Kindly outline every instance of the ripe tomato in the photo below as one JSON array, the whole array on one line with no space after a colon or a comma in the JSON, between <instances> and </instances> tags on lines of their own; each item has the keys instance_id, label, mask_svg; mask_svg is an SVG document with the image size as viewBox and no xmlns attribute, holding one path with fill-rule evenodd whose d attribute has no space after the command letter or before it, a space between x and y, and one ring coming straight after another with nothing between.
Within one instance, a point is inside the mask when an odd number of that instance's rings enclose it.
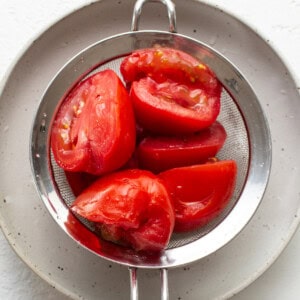
<instances>
[{"instance_id":1,"label":"ripe tomato","mask_svg":"<svg viewBox=\"0 0 300 300\"><path fill-rule=\"evenodd\" d=\"M69 212L67 217L64 223L65 227L70 234L75 237L76 241L83 243L86 246L92 249L93 249L97 250L102 248L102 245L100 245L99 240L96 235L91 232L85 225L79 222L71 212Z\"/></svg>"},{"instance_id":2,"label":"ripe tomato","mask_svg":"<svg viewBox=\"0 0 300 300\"><path fill-rule=\"evenodd\" d=\"M166 186L169 191L174 203L175 211L175 226L174 231L179 232L183 232L195 229L206 224L218 215L230 200L234 190L236 178L237 168L235 161L227 160L186 167L176 168L163 172L159 175L164 181Z\"/></svg>"},{"instance_id":3,"label":"ripe tomato","mask_svg":"<svg viewBox=\"0 0 300 300\"><path fill-rule=\"evenodd\" d=\"M161 180L150 172L136 169L114 172L102 177L96 181L84 191L79 196L74 202L72 206L72 210L90 221L97 223L97 227L101 232L103 238L120 244L129 245L136 250L159 251L166 247L169 241L174 225L174 211L167 191Z\"/></svg>"},{"instance_id":4,"label":"ripe tomato","mask_svg":"<svg viewBox=\"0 0 300 300\"><path fill-rule=\"evenodd\" d=\"M152 132L160 134L171 134L171 135L192 133L203 129L210 126L216 119L220 110L220 95L208 96L204 90L169 81L162 83L158 83L148 77L132 83L130 94L134 108L136 117L141 126Z\"/></svg>"},{"instance_id":5,"label":"ripe tomato","mask_svg":"<svg viewBox=\"0 0 300 300\"><path fill-rule=\"evenodd\" d=\"M90 185L98 178L98 176L91 174L83 172L73 172L65 171L65 175L69 185L75 197L76 196L77 196Z\"/></svg>"},{"instance_id":6,"label":"ripe tomato","mask_svg":"<svg viewBox=\"0 0 300 300\"><path fill-rule=\"evenodd\" d=\"M219 93L220 85L214 73L204 64L197 59L182 51L170 48L156 47L158 48L151 48L136 50L130 55L125 57L120 66L121 73L126 83L129 83L140 80L142 78L147 77L151 78L157 82L160 83L170 80L184 84L190 85L191 84L203 89L208 93L211 94Z\"/></svg>"},{"instance_id":7,"label":"ripe tomato","mask_svg":"<svg viewBox=\"0 0 300 300\"><path fill-rule=\"evenodd\" d=\"M156 173L172 168L192 165L206 162L209 158L214 157L224 144L227 135L225 129L219 122L216 122L208 128L196 133L189 135L169 137L167 136L151 136L144 138L138 146L137 150L138 164L141 168L149 170Z\"/></svg>"},{"instance_id":8,"label":"ripe tomato","mask_svg":"<svg viewBox=\"0 0 300 300\"><path fill-rule=\"evenodd\" d=\"M97 175L109 172L120 167L129 159L133 152L135 147L135 121L132 106L127 92L124 86L116 74L111 69L96 73L82 82L71 91L64 100L57 113L52 127L51 138L51 146L55 159L59 166L68 171L82 171Z\"/></svg>"},{"instance_id":9,"label":"ripe tomato","mask_svg":"<svg viewBox=\"0 0 300 300\"><path fill-rule=\"evenodd\" d=\"M166 48L155 48L139 50L126 57L122 62L120 67L124 80L131 85L130 95L132 99L137 120L145 128L150 131L161 134L166 134L191 133L202 129L211 125L216 119L220 110L220 105L221 85L212 71L205 65L186 53L178 50Z\"/></svg>"}]
</instances>

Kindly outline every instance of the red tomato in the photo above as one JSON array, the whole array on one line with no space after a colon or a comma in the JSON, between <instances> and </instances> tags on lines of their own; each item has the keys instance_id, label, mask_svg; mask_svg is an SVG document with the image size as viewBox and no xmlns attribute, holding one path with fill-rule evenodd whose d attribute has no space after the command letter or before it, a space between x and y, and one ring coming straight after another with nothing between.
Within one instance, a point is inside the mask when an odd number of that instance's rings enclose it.
<instances>
[{"instance_id":1,"label":"red tomato","mask_svg":"<svg viewBox=\"0 0 300 300\"><path fill-rule=\"evenodd\" d=\"M156 173L172 168L197 164L205 162L210 158L216 156L217 153L223 145L227 136L224 127L218 122L216 122L208 128L194 134L176 137L158 136L151 136L144 138L138 146L137 150L138 156L138 165L142 168L149 170Z\"/></svg>"},{"instance_id":2,"label":"red tomato","mask_svg":"<svg viewBox=\"0 0 300 300\"><path fill-rule=\"evenodd\" d=\"M220 111L220 93L217 95L209 95L202 89L181 84L169 81L158 83L148 77L132 83L130 94L132 100L137 121L145 128L150 131L160 134L170 134L174 135L179 134L193 133L209 126L215 121Z\"/></svg>"},{"instance_id":3,"label":"red tomato","mask_svg":"<svg viewBox=\"0 0 300 300\"><path fill-rule=\"evenodd\" d=\"M70 234L78 241L82 243L86 246L92 249L98 250L102 248L102 245L100 245L99 240L96 235L91 232L85 225L79 222L71 212L69 212L65 222L64 223L65 227Z\"/></svg>"},{"instance_id":4,"label":"red tomato","mask_svg":"<svg viewBox=\"0 0 300 300\"><path fill-rule=\"evenodd\" d=\"M169 48L163 48L152 48L137 50L130 55L124 58L120 67L121 73L126 83L130 83L145 77L149 77L160 83L169 80L189 85L191 84L203 89L208 93L214 95L218 95L221 88L219 83L214 73L204 64L197 59L182 51Z\"/></svg>"},{"instance_id":5,"label":"red tomato","mask_svg":"<svg viewBox=\"0 0 300 300\"><path fill-rule=\"evenodd\" d=\"M205 65L198 60L184 52L175 49L165 48L154 48L150 49L137 50L123 60L120 67L125 82L132 84L130 93L138 122L146 129L153 132L161 134L166 134L191 133L202 129L212 124L216 119L220 110L220 97L222 88L214 73Z\"/></svg>"},{"instance_id":6,"label":"red tomato","mask_svg":"<svg viewBox=\"0 0 300 300\"><path fill-rule=\"evenodd\" d=\"M102 177L96 181L83 192L74 202L72 206L72 210L90 221L97 223L97 226L101 231L103 238L122 244L129 245L136 250L158 251L163 249L168 244L174 225L174 211L167 190L159 178L147 171L135 169L116 172Z\"/></svg>"},{"instance_id":7,"label":"red tomato","mask_svg":"<svg viewBox=\"0 0 300 300\"><path fill-rule=\"evenodd\" d=\"M175 209L175 226L174 231L179 232L183 232L192 230L204 225L220 214L231 198L235 185L237 170L236 161L228 160L226 161L220 161L201 165L197 165L186 167L176 168L163 172L159 175L164 181L166 186L169 191L174 203Z\"/></svg>"},{"instance_id":8,"label":"red tomato","mask_svg":"<svg viewBox=\"0 0 300 300\"><path fill-rule=\"evenodd\" d=\"M65 171L65 175L69 185L74 195L77 196L97 179L99 177L94 175L82 172L71 172Z\"/></svg>"},{"instance_id":9,"label":"red tomato","mask_svg":"<svg viewBox=\"0 0 300 300\"><path fill-rule=\"evenodd\" d=\"M116 74L111 70L106 70L95 74L85 80L75 87L62 103L55 118L52 128L51 137L51 146L55 159L59 166L68 171L82 171L97 175L109 172L120 167L129 159L133 152L135 147L135 121L132 106L127 92L124 86Z\"/></svg>"}]
</instances>

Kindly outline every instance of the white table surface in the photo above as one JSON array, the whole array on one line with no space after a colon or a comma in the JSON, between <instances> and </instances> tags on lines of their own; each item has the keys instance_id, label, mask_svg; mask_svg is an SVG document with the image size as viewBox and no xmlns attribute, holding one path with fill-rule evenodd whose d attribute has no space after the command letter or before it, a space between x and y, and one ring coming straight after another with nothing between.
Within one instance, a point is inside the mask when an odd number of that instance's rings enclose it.
<instances>
[{"instance_id":1,"label":"white table surface","mask_svg":"<svg viewBox=\"0 0 300 300\"><path fill-rule=\"evenodd\" d=\"M283 58L288 67L293 73L298 86L300 85L300 0L211 0L206 2L221 7L237 16L265 37ZM70 12L83 5L92 2L87 0L53 0L49 1L43 0L0 0L0 81L21 50L36 36L66 13ZM295 300L300 298L300 230L299 228L294 237L275 263L259 278L252 284L232 299L239 300L256 299L271 300L278 299ZM41 279L23 263L11 248L0 230L0 299L8 300L23 299L21 300L42 299L47 300L52 299L63 300L67 298Z\"/></svg>"}]
</instances>

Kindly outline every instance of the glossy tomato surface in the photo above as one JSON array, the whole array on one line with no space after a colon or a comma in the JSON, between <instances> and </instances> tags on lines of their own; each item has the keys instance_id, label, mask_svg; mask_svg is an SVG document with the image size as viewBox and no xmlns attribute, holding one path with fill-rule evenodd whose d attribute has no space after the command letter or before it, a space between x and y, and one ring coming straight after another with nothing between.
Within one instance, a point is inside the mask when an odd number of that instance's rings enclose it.
<instances>
[{"instance_id":1,"label":"glossy tomato surface","mask_svg":"<svg viewBox=\"0 0 300 300\"><path fill-rule=\"evenodd\" d=\"M83 81L72 90L64 100L57 113L52 127L51 136L51 147L56 161L60 167L67 171L77 172L81 171L97 175L106 173L114 170L122 166L130 157L134 151L135 143L135 121L132 106L126 89L116 74L111 70L105 70L95 74Z\"/></svg>"},{"instance_id":2,"label":"glossy tomato surface","mask_svg":"<svg viewBox=\"0 0 300 300\"><path fill-rule=\"evenodd\" d=\"M169 169L179 167L192 165L206 162L210 158L214 157L222 147L226 139L227 135L225 129L219 122L216 122L209 127L199 132L193 134L180 136L149 136L144 138L137 147L138 164L140 167L156 173Z\"/></svg>"},{"instance_id":3,"label":"glossy tomato surface","mask_svg":"<svg viewBox=\"0 0 300 300\"><path fill-rule=\"evenodd\" d=\"M201 89L169 81L162 83L158 83L148 77L132 83L130 92L130 96L132 100L137 120L145 128L151 132L162 134L169 134L174 135L192 133L208 127L215 121L220 111L220 94L209 96Z\"/></svg>"},{"instance_id":4,"label":"glossy tomato surface","mask_svg":"<svg viewBox=\"0 0 300 300\"><path fill-rule=\"evenodd\" d=\"M165 134L191 133L200 130L209 126L215 121L220 111L220 98L222 88L214 73L205 65L188 54L178 50L167 48L150 48L136 51L123 60L121 66L121 72L126 83L131 85L130 94L134 106L136 118L141 125L148 130L156 133Z\"/></svg>"},{"instance_id":5,"label":"glossy tomato surface","mask_svg":"<svg viewBox=\"0 0 300 300\"><path fill-rule=\"evenodd\" d=\"M159 175L164 181L166 186L169 191L173 201L175 209L175 226L174 231L179 232L183 232L192 230L204 225L220 214L231 198L235 187L237 168L236 162L232 160L221 161L186 167L176 168L163 172Z\"/></svg>"},{"instance_id":6,"label":"glossy tomato surface","mask_svg":"<svg viewBox=\"0 0 300 300\"><path fill-rule=\"evenodd\" d=\"M197 87L204 89L208 94L213 94L220 89L220 85L214 73L206 65L190 55L182 51L175 49L158 47L156 48L151 48L136 50L122 61L120 68L121 73L126 83L130 83L141 79L147 77L151 78L157 82L160 83L170 80L188 85L193 84L197 85Z\"/></svg>"},{"instance_id":7,"label":"glossy tomato surface","mask_svg":"<svg viewBox=\"0 0 300 300\"><path fill-rule=\"evenodd\" d=\"M103 238L124 245L128 245L138 251L159 251L166 247L168 243L174 227L174 213L168 192L160 179L147 171L135 169L116 172L102 177L96 181L79 195L72 206L72 210L76 213L93 222L96 222L97 226L101 233Z\"/></svg>"}]
</instances>

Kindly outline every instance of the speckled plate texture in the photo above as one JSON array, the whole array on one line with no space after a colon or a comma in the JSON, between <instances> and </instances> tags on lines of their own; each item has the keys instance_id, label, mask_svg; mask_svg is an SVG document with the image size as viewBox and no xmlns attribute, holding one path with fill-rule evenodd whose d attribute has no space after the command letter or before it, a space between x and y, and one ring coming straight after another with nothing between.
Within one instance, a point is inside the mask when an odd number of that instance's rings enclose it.
<instances>
[{"instance_id":1,"label":"speckled plate texture","mask_svg":"<svg viewBox=\"0 0 300 300\"><path fill-rule=\"evenodd\" d=\"M105 261L78 245L60 230L42 203L35 188L29 161L30 133L34 115L43 94L51 79L70 58L88 46L111 35L129 31L134 1L106 0L89 5L67 16L46 31L28 47L15 65L3 86L0 102L0 162L0 223L3 231L14 249L23 260L40 276L65 294L75 299L129 299L129 281L127 268ZM267 269L281 252L295 231L299 222L300 193L299 176L300 119L296 117L300 112L299 94L290 73L279 57L263 39L243 23L229 14L214 7L192 0L176 1L178 32L200 40L215 48L235 64L249 81L254 89L268 120L272 137L273 160L270 180L264 198L254 217L242 232L229 244L213 254L191 265L169 270L170 299L226 299L248 285ZM147 300L159 298L159 271L139 270L141 298ZM140 29L151 29L168 30L167 18L164 11L151 3L143 13Z\"/></svg>"}]
</instances>

